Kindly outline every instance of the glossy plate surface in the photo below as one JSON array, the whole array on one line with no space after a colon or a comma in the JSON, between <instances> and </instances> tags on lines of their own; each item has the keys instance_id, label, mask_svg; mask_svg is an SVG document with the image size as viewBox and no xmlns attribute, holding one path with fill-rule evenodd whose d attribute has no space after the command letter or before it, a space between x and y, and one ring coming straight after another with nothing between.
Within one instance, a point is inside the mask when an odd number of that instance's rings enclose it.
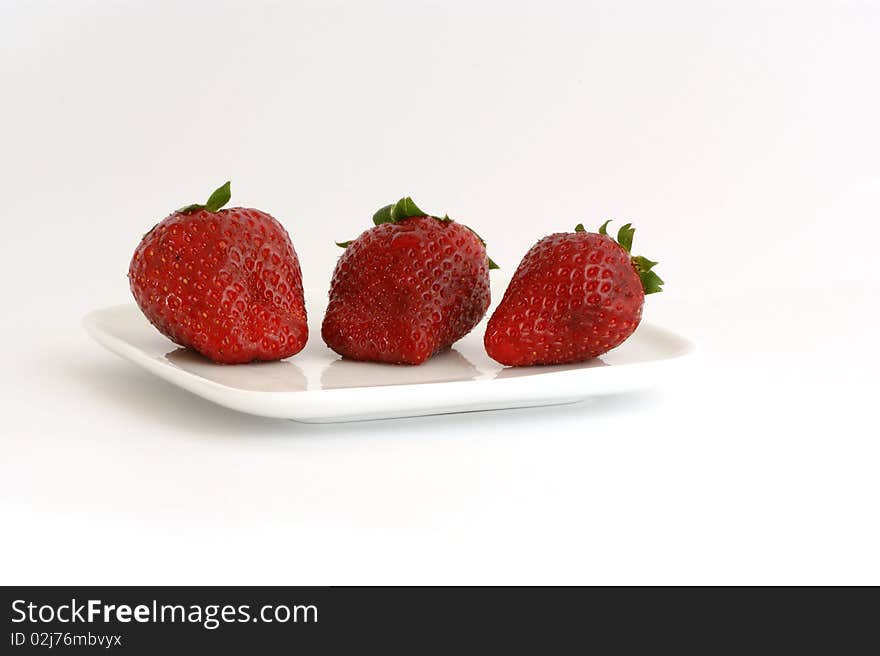
<instances>
[{"instance_id":1,"label":"glossy plate surface","mask_svg":"<svg viewBox=\"0 0 880 656\"><path fill-rule=\"evenodd\" d=\"M574 365L510 368L495 363L486 355L481 342L486 320L451 349L416 367L356 362L342 359L324 345L320 335L320 323L326 303L326 293L307 293L310 329L309 343L301 353L285 361L242 365L216 365L194 352L179 347L154 330L134 303L92 311L83 319L87 332L104 347L167 381L211 401L242 412L305 422L351 421L570 403L597 395L617 393L659 384L693 347L689 341L667 330L644 322L627 342L598 359Z\"/></svg>"}]
</instances>

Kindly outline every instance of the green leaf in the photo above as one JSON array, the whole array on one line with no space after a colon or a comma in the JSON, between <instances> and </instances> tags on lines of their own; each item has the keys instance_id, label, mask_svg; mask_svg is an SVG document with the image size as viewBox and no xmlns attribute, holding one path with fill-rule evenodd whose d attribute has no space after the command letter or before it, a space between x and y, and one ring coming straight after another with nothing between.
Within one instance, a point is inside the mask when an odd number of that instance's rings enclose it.
<instances>
[{"instance_id":1,"label":"green leaf","mask_svg":"<svg viewBox=\"0 0 880 656\"><path fill-rule=\"evenodd\" d=\"M228 203L231 198L231 182L227 181L213 192L204 207L210 212L216 212L221 208Z\"/></svg>"},{"instance_id":2,"label":"green leaf","mask_svg":"<svg viewBox=\"0 0 880 656\"><path fill-rule=\"evenodd\" d=\"M577 232L584 232L586 231L584 226L583 223L579 223L575 228L574 231Z\"/></svg>"},{"instance_id":3,"label":"green leaf","mask_svg":"<svg viewBox=\"0 0 880 656\"><path fill-rule=\"evenodd\" d=\"M335 244L339 247L343 248L347 248L354 240L348 240L350 241L340 242L335 242Z\"/></svg>"},{"instance_id":4,"label":"green leaf","mask_svg":"<svg viewBox=\"0 0 880 656\"><path fill-rule=\"evenodd\" d=\"M607 220L600 226L599 231L598 229L599 234L607 236L608 235L607 231L607 227L608 225L612 220L610 219L608 220Z\"/></svg>"},{"instance_id":5,"label":"green leaf","mask_svg":"<svg viewBox=\"0 0 880 656\"><path fill-rule=\"evenodd\" d=\"M665 283L654 271L647 271L640 273L640 277L644 291L646 295L663 291L661 286Z\"/></svg>"},{"instance_id":6,"label":"green leaf","mask_svg":"<svg viewBox=\"0 0 880 656\"><path fill-rule=\"evenodd\" d=\"M375 225L380 225L384 223L397 222L407 218L423 216L429 216L425 212L418 207L410 197L404 197L394 204L385 206L379 209L373 216L373 221Z\"/></svg>"},{"instance_id":7,"label":"green leaf","mask_svg":"<svg viewBox=\"0 0 880 656\"><path fill-rule=\"evenodd\" d=\"M632 259L634 265L638 271L642 272L642 271L646 272L651 270L652 268L658 264L658 262L651 261L646 258L642 256L634 256Z\"/></svg>"},{"instance_id":8,"label":"green leaf","mask_svg":"<svg viewBox=\"0 0 880 656\"><path fill-rule=\"evenodd\" d=\"M500 268L487 254L488 268L490 270L495 270L500 269Z\"/></svg>"},{"instance_id":9,"label":"green leaf","mask_svg":"<svg viewBox=\"0 0 880 656\"><path fill-rule=\"evenodd\" d=\"M427 216L427 214L418 207L410 197L404 197L397 202L392 211L395 222L407 218L422 216Z\"/></svg>"},{"instance_id":10,"label":"green leaf","mask_svg":"<svg viewBox=\"0 0 880 656\"><path fill-rule=\"evenodd\" d=\"M379 225L385 223L389 223L394 221L393 212L394 205L393 204L382 207L374 213L373 218L374 225Z\"/></svg>"},{"instance_id":11,"label":"green leaf","mask_svg":"<svg viewBox=\"0 0 880 656\"><path fill-rule=\"evenodd\" d=\"M645 295L662 291L663 280L651 269L659 263L650 260L642 256L633 256L631 261L640 278Z\"/></svg>"},{"instance_id":12,"label":"green leaf","mask_svg":"<svg viewBox=\"0 0 880 656\"><path fill-rule=\"evenodd\" d=\"M197 210L204 209L212 213L216 212L226 204L231 199L231 182L227 181L213 192L205 204L192 204L179 209L177 213L187 214Z\"/></svg>"},{"instance_id":13,"label":"green leaf","mask_svg":"<svg viewBox=\"0 0 880 656\"><path fill-rule=\"evenodd\" d=\"M617 240L621 247L622 247L629 253L631 250L635 229L633 228L631 223L627 223L618 230Z\"/></svg>"}]
</instances>

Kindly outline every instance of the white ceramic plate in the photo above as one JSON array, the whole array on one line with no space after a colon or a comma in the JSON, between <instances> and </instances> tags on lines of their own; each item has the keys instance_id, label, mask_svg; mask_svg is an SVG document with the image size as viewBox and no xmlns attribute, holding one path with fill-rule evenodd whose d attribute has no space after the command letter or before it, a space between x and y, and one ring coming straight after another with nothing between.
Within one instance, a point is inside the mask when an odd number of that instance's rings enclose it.
<instances>
[{"instance_id":1,"label":"white ceramic plate","mask_svg":"<svg viewBox=\"0 0 880 656\"><path fill-rule=\"evenodd\" d=\"M325 346L319 334L327 292L305 294L310 318L310 340L302 352L285 361L242 365L216 365L194 352L178 347L153 328L134 303L92 311L83 319L87 332L104 347L163 379L215 403L246 413L306 422L335 422L572 403L594 396L634 390L656 384L693 349L691 343L670 331L643 322L633 336L618 348L597 359L574 365L511 368L498 365L487 356L481 343L486 321L447 351L416 367L345 361Z\"/></svg>"}]
</instances>

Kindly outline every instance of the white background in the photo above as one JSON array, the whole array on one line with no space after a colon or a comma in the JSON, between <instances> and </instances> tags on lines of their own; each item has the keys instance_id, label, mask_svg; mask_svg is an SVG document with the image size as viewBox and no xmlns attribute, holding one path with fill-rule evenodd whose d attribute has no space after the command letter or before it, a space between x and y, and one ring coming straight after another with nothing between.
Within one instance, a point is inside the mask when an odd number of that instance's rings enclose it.
<instances>
[{"instance_id":1,"label":"white background","mask_svg":"<svg viewBox=\"0 0 880 656\"><path fill-rule=\"evenodd\" d=\"M877 306L880 205L880 4L868 2L406 2L0 2L0 282L3 292L0 451L0 583L880 583ZM202 200L227 177L233 180L233 203L265 209L283 221L294 238L308 287L326 286L338 251L332 242L358 234L376 208L405 194L478 229L508 276L526 249L543 234L614 217L637 224L635 250L657 260L668 291L649 298L645 315L696 340L703 360L686 378L645 393L563 407L313 427L237 414L176 390L100 349L81 331L80 317L93 308L130 301L125 272L141 234L175 207Z\"/></svg>"}]
</instances>

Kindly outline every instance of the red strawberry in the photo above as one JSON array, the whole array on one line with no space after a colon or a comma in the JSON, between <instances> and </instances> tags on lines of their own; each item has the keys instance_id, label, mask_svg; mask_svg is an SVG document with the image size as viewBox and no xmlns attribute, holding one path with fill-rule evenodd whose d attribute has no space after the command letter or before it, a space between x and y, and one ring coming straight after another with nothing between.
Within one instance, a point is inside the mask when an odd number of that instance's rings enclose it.
<instances>
[{"instance_id":1,"label":"red strawberry","mask_svg":"<svg viewBox=\"0 0 880 656\"><path fill-rule=\"evenodd\" d=\"M451 345L472 330L485 314L490 302L488 269L497 268L487 256L482 239L468 228L449 219L427 215L408 197L377 211L373 218L375 225L353 241L339 244L346 249L337 263L331 284L329 304L323 321L322 335L329 348L350 359L417 365L422 363L435 353Z\"/></svg>"},{"instance_id":2,"label":"red strawberry","mask_svg":"<svg viewBox=\"0 0 880 656\"><path fill-rule=\"evenodd\" d=\"M145 235L135 251L129 269L130 287L137 303L147 318L159 331L178 344L195 349L215 362L231 364L262 360L278 360L298 353L306 344L308 333L299 262L288 234L278 221L264 212L245 208L219 209L230 200L230 186L229 181L213 193L205 205L191 205L170 214Z\"/></svg>"},{"instance_id":3,"label":"red strawberry","mask_svg":"<svg viewBox=\"0 0 880 656\"><path fill-rule=\"evenodd\" d=\"M557 233L543 238L528 251L515 273L500 304L489 321L484 342L488 354L499 363L513 366L578 362L598 356L618 346L634 332L640 321L645 294L661 291L662 280L651 270L657 263L640 256L631 257L630 251L635 230L628 223L619 230L617 243L606 234L607 220L597 234L584 231L583 225L578 225L573 233Z\"/></svg>"}]
</instances>

